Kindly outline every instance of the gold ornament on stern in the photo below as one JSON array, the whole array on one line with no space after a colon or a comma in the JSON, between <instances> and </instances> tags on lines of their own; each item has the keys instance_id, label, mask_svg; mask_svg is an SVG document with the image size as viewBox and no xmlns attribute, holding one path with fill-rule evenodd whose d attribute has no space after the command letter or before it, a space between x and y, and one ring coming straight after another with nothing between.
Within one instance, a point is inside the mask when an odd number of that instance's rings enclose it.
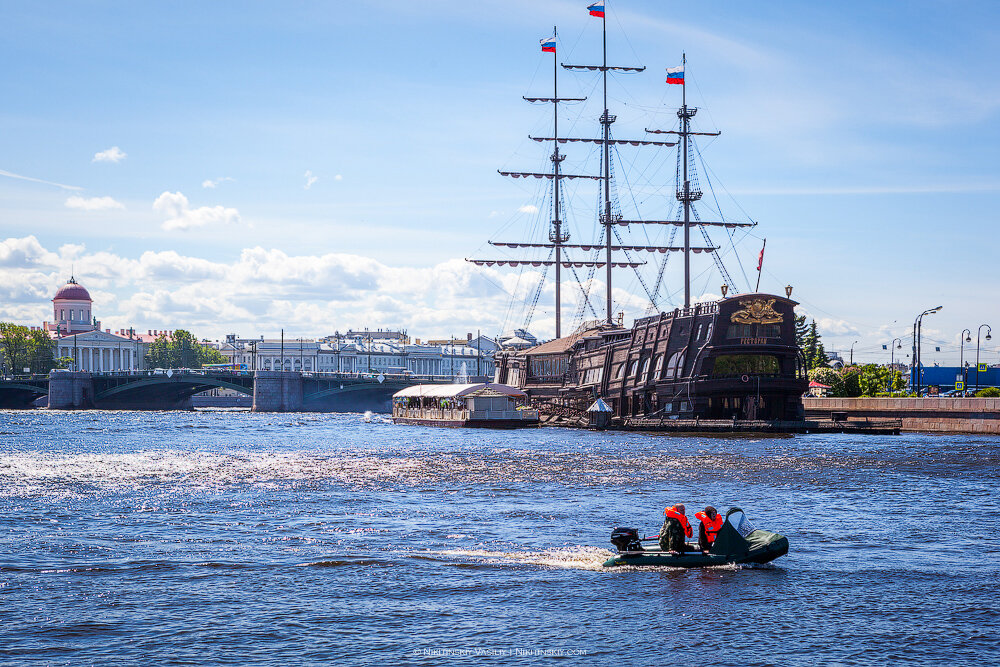
<instances>
[{"instance_id":1,"label":"gold ornament on stern","mask_svg":"<svg viewBox=\"0 0 1000 667\"><path fill-rule=\"evenodd\" d=\"M731 316L731 322L742 324L771 324L783 322L783 315L775 311L773 305L777 299L751 299L751 300L739 302L742 308L734 312Z\"/></svg>"}]
</instances>

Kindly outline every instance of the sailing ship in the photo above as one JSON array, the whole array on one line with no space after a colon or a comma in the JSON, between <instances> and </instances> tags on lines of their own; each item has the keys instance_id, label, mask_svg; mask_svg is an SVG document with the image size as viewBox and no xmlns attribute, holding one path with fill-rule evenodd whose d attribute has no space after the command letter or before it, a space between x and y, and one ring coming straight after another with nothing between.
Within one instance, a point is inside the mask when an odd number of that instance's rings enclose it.
<instances>
[{"instance_id":1,"label":"sailing ship","mask_svg":"<svg viewBox=\"0 0 1000 667\"><path fill-rule=\"evenodd\" d=\"M613 426L669 419L802 420L801 396L807 389L805 364L795 340L792 288L786 286L785 295L739 293L708 234L708 228L738 229L757 225L752 221L702 220L694 204L703 197L694 166L694 137L720 135L691 129L698 108L687 105L684 55L680 67L667 68L667 83L681 85L682 99L676 129L645 129L657 138L617 139L610 130L617 117L608 108L608 76L610 72L639 73L646 67L608 65L606 12L603 0L587 7L591 15L602 19L602 60L600 65L560 64L563 69L601 72L604 108L599 118L600 137L564 137L559 134L559 104L583 102L586 98L559 97L555 28L552 37L541 40L542 51L553 53L553 96L523 98L528 101L553 104L553 136L530 138L539 142L552 142L551 172L499 171L505 177L546 179L552 184L552 216L547 241L490 241L496 247L548 250L547 259L469 259L478 266L542 266L543 276L551 266L555 274L555 339L525 350L498 351L495 381L521 387L544 416L583 417L596 398L610 406ZM624 145L661 149L679 147L674 194L679 205L675 219L625 219L617 203L611 152ZM605 318L583 323L567 336L562 333L562 271L568 267L580 284L575 268L605 269ZM640 252L662 257L654 290L645 289L656 311L636 320L626 329L621 315L615 320L612 287L614 269L636 270L648 263L634 259ZM600 183L599 240L589 244L572 244L565 229L561 184L573 179L587 179ZM721 300L692 303L691 255L711 254L724 280ZM668 257L677 252L683 255L683 305L668 311L658 309L656 299ZM601 147L600 174L564 173L561 144L588 143ZM668 244L628 244L617 229L640 225L673 226ZM697 228L706 244L692 245L692 231ZM571 257L569 252L592 252L586 260ZM673 244L676 230L683 231L683 244Z\"/></svg>"}]
</instances>

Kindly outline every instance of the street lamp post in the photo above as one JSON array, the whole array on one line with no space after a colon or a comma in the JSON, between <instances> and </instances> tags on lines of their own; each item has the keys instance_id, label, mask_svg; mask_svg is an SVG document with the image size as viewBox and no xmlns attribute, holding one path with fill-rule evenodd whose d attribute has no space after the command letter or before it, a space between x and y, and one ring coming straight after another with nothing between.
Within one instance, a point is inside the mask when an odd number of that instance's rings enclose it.
<instances>
[{"instance_id":1,"label":"street lamp post","mask_svg":"<svg viewBox=\"0 0 1000 667\"><path fill-rule=\"evenodd\" d=\"M971 342L971 331L968 329L963 329L960 340L960 370L962 374L963 392L967 389L967 373L964 358L964 342Z\"/></svg>"},{"instance_id":2,"label":"street lamp post","mask_svg":"<svg viewBox=\"0 0 1000 667\"><path fill-rule=\"evenodd\" d=\"M988 331L985 337L987 341L991 340L991 327L986 324L981 324L977 331L977 341L976 364L976 391L979 392L979 369L980 347L981 328L986 327Z\"/></svg>"},{"instance_id":3,"label":"street lamp post","mask_svg":"<svg viewBox=\"0 0 1000 667\"><path fill-rule=\"evenodd\" d=\"M852 343L850 350L850 365L854 366L853 365L853 349L854 345L858 342L857 340Z\"/></svg>"},{"instance_id":4,"label":"street lamp post","mask_svg":"<svg viewBox=\"0 0 1000 667\"><path fill-rule=\"evenodd\" d=\"M915 378L916 384L915 391L919 398L921 386L920 334L922 323L922 317L928 314L935 313L942 309L942 305L937 307L923 311L916 319L914 323L913 342L913 353L911 361L911 386Z\"/></svg>"},{"instance_id":5,"label":"street lamp post","mask_svg":"<svg viewBox=\"0 0 1000 667\"><path fill-rule=\"evenodd\" d=\"M894 373L895 375L894 362L894 353L895 349L901 349L901 338L894 338L890 345L890 365L889 388L890 398L893 397Z\"/></svg>"}]
</instances>

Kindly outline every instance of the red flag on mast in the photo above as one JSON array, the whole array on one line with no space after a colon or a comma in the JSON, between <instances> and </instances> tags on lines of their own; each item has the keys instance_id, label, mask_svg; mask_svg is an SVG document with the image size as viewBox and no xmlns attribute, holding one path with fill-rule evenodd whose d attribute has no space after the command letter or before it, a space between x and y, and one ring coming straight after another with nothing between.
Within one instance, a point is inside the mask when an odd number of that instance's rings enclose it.
<instances>
[{"instance_id":1,"label":"red flag on mast","mask_svg":"<svg viewBox=\"0 0 1000 667\"><path fill-rule=\"evenodd\" d=\"M757 268L758 272L758 276L757 283L755 291L759 292L759 288L764 254L764 251L766 247L766 237L763 241L762 248L759 255L758 266Z\"/></svg>"}]
</instances>

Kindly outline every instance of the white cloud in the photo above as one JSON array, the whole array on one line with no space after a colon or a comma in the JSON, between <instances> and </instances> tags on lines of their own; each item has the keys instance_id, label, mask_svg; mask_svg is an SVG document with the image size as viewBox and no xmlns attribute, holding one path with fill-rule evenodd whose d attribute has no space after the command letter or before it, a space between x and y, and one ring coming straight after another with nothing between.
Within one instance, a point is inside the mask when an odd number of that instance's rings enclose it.
<instances>
[{"instance_id":1,"label":"white cloud","mask_svg":"<svg viewBox=\"0 0 1000 667\"><path fill-rule=\"evenodd\" d=\"M206 206L195 209L190 209L188 198L179 192L172 193L164 191L153 203L153 209L164 213L168 218L162 225L163 229L170 231L178 229L183 230L209 225L222 224L237 224L241 222L241 218L237 209L220 206L210 207Z\"/></svg>"},{"instance_id":2,"label":"white cloud","mask_svg":"<svg viewBox=\"0 0 1000 667\"><path fill-rule=\"evenodd\" d=\"M481 330L486 335L520 325L542 272L530 268L519 274L506 269L478 267L456 258L431 266L388 266L370 257L341 253L292 255L275 248L249 247L232 261L215 261L174 251L147 251L135 257L67 245L51 253L35 237L29 236L0 242L0 321L13 319L24 324L38 324L47 314L52 293L68 278L71 263L77 280L95 296L94 315L112 327L189 329L200 336L218 338L230 331L275 337L284 326L287 336L320 336L358 326L401 327L420 337L443 337ZM540 337L552 336L551 284L529 328ZM159 209L178 219L193 214L181 193L161 194ZM564 316L571 319L581 295L570 283L564 284ZM615 289L616 302L643 309L646 299L623 289ZM603 302L603 283L591 280L591 298L599 311ZM564 319L565 330L572 325Z\"/></svg>"},{"instance_id":3,"label":"white cloud","mask_svg":"<svg viewBox=\"0 0 1000 667\"><path fill-rule=\"evenodd\" d=\"M343 180L343 176L341 174L337 174L336 176L335 174L334 180L338 181L342 181Z\"/></svg>"},{"instance_id":4,"label":"white cloud","mask_svg":"<svg viewBox=\"0 0 1000 667\"><path fill-rule=\"evenodd\" d=\"M109 196L86 198L74 195L68 198L65 203L65 207L91 211L113 209L125 209L124 205Z\"/></svg>"},{"instance_id":5,"label":"white cloud","mask_svg":"<svg viewBox=\"0 0 1000 667\"><path fill-rule=\"evenodd\" d=\"M236 180L231 177L221 177L216 179L207 179L202 182L202 187L214 189L220 184L224 182L231 182Z\"/></svg>"},{"instance_id":6,"label":"white cloud","mask_svg":"<svg viewBox=\"0 0 1000 667\"><path fill-rule=\"evenodd\" d=\"M534 205L528 204L529 205L524 205L518 208L519 213L524 213L533 214L538 212L538 207Z\"/></svg>"},{"instance_id":7,"label":"white cloud","mask_svg":"<svg viewBox=\"0 0 1000 667\"><path fill-rule=\"evenodd\" d=\"M127 154L121 150L118 146L113 146L113 147L97 153L93 157L92 162L108 162L117 163L126 158Z\"/></svg>"},{"instance_id":8,"label":"white cloud","mask_svg":"<svg viewBox=\"0 0 1000 667\"><path fill-rule=\"evenodd\" d=\"M318 181L318 177L314 176L311 170L307 170L304 175L306 181L304 187L306 190L310 189L313 184Z\"/></svg>"},{"instance_id":9,"label":"white cloud","mask_svg":"<svg viewBox=\"0 0 1000 667\"><path fill-rule=\"evenodd\" d=\"M8 238L0 243L0 267L21 268L44 266L55 266L58 261L58 256L46 250L40 243L34 235L21 238Z\"/></svg>"}]
</instances>

